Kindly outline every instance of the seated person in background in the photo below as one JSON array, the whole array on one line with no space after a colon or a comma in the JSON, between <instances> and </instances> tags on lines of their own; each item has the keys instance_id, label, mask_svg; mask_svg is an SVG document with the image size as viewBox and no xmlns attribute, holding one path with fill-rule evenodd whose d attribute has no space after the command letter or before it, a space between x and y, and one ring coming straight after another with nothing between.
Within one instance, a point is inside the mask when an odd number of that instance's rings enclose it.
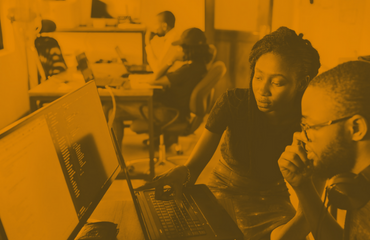
<instances>
[{"instance_id":1,"label":"seated person in background","mask_svg":"<svg viewBox=\"0 0 370 240\"><path fill-rule=\"evenodd\" d=\"M217 198L229 206L239 227L243 232L246 240L270 239L270 233L276 228L287 223L293 218L299 221L305 221L304 216L300 211L296 211L290 202L288 189L280 172L277 161L286 146L290 144L293 133L300 129L301 110L300 106L303 93L310 80L317 75L320 64L318 52L312 46L309 41L302 38L302 34L298 35L292 30L283 26L274 32L265 36L253 46L249 58L251 70L250 88L229 90L220 96L210 114L202 135L185 165L178 166L159 176L139 189L156 187L156 197L161 198L163 186L170 185L174 191L176 201L181 205L182 190L184 182L189 186L195 183L198 177L212 157L225 131L224 138L221 148L222 157L212 175L208 185ZM307 227L288 239L303 239L309 232ZM288 230L293 227L287 224Z\"/></svg>"},{"instance_id":2,"label":"seated person in background","mask_svg":"<svg viewBox=\"0 0 370 240\"><path fill-rule=\"evenodd\" d=\"M285 179L291 184L297 195L308 223L315 238L324 240L355 239L361 240L370 239L370 121L370 63L358 61L352 61L340 65L320 75L311 81L302 99L302 132L294 133L293 144L287 148L278 161L280 169ZM313 161L313 172L329 180L327 191L328 204L347 210L346 221L344 231L324 207L320 195L315 191L309 174L305 174L304 168L308 161ZM303 145L298 143L303 141Z\"/></svg>"},{"instance_id":3,"label":"seated person in background","mask_svg":"<svg viewBox=\"0 0 370 240\"><path fill-rule=\"evenodd\" d=\"M172 46L172 42L176 40L178 37L174 28L175 24L175 17L171 11L165 11L157 14L156 23L153 29L148 29L145 36L145 50L147 55L147 59L150 66L154 72L157 72L165 59L170 60L176 52L174 47Z\"/></svg>"},{"instance_id":4,"label":"seated person in background","mask_svg":"<svg viewBox=\"0 0 370 240\"><path fill-rule=\"evenodd\" d=\"M154 118L161 123L165 123L171 120L174 116L173 112L168 112L165 107L169 107L177 109L180 113L179 118L184 118L189 117L190 111L189 107L191 94L196 85L200 82L207 72L206 65L211 59L212 55L206 42L205 34L199 28L191 28L184 31L179 40L171 44L178 46L178 51L174 58L162 65L158 72L154 74L153 80L149 83L153 85L160 85L165 88L154 92ZM124 120L131 120L143 118L140 111L141 103L133 103L129 104L117 104L117 111L113 126L118 141L121 142L123 137ZM175 61L184 61L185 63L182 67L175 71L170 73L166 71L173 65ZM147 109L144 109L145 114L147 115Z\"/></svg>"}]
</instances>

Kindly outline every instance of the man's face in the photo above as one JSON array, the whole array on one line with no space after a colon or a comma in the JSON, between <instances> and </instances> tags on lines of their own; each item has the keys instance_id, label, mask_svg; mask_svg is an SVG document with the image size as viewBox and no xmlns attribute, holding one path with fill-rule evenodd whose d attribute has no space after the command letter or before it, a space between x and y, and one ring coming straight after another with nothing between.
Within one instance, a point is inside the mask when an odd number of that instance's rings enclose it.
<instances>
[{"instance_id":1,"label":"man's face","mask_svg":"<svg viewBox=\"0 0 370 240\"><path fill-rule=\"evenodd\" d=\"M156 18L155 27L154 27L156 32L155 32L158 36L162 37L165 36L167 27L167 24L165 23L162 15L158 15Z\"/></svg>"},{"instance_id":2,"label":"man's face","mask_svg":"<svg viewBox=\"0 0 370 240\"><path fill-rule=\"evenodd\" d=\"M317 173L323 177L330 178L340 173L352 171L355 161L355 146L345 128L346 121L342 121L328 126L320 126L316 128L309 128L306 132L310 141L306 141L305 147L307 151L307 155L308 159L313 160L314 168ZM334 107L335 106L334 101L323 89L315 87L308 87L302 99L302 123L310 126L323 123L346 116L338 116Z\"/></svg>"}]
</instances>

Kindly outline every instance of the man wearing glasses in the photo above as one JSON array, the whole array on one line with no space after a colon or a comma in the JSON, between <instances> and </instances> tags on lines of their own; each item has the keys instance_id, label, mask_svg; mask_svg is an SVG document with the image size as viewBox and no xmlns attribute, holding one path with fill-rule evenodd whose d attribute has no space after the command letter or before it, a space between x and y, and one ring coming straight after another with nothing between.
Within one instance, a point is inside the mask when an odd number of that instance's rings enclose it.
<instances>
[{"instance_id":1,"label":"man wearing glasses","mask_svg":"<svg viewBox=\"0 0 370 240\"><path fill-rule=\"evenodd\" d=\"M294 133L292 145L288 146L278 162L281 171L286 181L290 183L296 193L310 229L316 240L347 239L370 239L370 64L362 61L355 61L342 64L320 75L313 79L306 90L302 99L302 132ZM311 174L322 178L329 179L326 190L325 199L322 201L313 184ZM327 210L328 205L332 205L338 208L347 210L344 230Z\"/></svg>"}]
</instances>

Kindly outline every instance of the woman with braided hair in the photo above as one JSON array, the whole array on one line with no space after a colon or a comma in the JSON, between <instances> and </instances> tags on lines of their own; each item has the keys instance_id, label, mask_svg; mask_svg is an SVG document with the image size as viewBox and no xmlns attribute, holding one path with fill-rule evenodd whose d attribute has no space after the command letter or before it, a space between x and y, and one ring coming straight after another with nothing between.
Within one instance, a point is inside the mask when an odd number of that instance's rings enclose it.
<instances>
[{"instance_id":1,"label":"woman with braided hair","mask_svg":"<svg viewBox=\"0 0 370 240\"><path fill-rule=\"evenodd\" d=\"M188 186L195 183L198 177L213 155L224 133L224 138L221 147L222 158L215 169L208 185L218 199L229 206L239 227L243 232L246 239L304 239L309 231L302 212L295 210L290 202L288 189L280 172L277 162L285 147L290 144L294 131L300 131L301 110L300 106L303 93L310 80L317 75L320 64L319 55L308 40L303 39L303 34L298 35L292 30L282 26L279 29L265 36L255 44L250 53L251 80L249 89L235 89L226 91L217 101L210 114L204 131L200 139L187 162L182 166L178 166L159 176L139 189L155 187L159 189L168 184L174 189L175 199L180 199L184 182Z\"/></svg>"}]
</instances>

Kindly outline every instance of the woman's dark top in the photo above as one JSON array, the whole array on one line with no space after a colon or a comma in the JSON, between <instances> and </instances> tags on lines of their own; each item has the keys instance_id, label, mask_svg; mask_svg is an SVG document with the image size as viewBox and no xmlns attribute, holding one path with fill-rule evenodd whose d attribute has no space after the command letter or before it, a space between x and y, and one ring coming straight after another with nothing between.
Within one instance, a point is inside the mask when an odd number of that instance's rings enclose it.
<instances>
[{"instance_id":1,"label":"woman's dark top","mask_svg":"<svg viewBox=\"0 0 370 240\"><path fill-rule=\"evenodd\" d=\"M248 143L248 138L252 136L247 127L250 123L248 111L251 111L248 102L250 92L249 89L236 89L225 92L217 101L210 114L205 128L211 132L221 134L226 130L223 142L221 146L221 154L226 163L236 172L242 175L262 183L273 183L283 179L277 163L280 156L284 151L286 146L292 144L293 133L300 130L300 116L298 116L287 124L274 126L268 123L262 112L255 108L256 116L254 129L253 146ZM253 159L248 159L251 155Z\"/></svg>"},{"instance_id":2,"label":"woman's dark top","mask_svg":"<svg viewBox=\"0 0 370 240\"><path fill-rule=\"evenodd\" d=\"M207 72L206 65L201 62L193 62L184 65L177 70L173 72L167 73L166 75L172 85L168 88L163 91L157 91L154 96L154 100L160 102L166 106L175 108L180 111L180 116L189 116L190 112L189 106L190 102L190 98L193 90L196 86L202 79Z\"/></svg>"}]
</instances>

